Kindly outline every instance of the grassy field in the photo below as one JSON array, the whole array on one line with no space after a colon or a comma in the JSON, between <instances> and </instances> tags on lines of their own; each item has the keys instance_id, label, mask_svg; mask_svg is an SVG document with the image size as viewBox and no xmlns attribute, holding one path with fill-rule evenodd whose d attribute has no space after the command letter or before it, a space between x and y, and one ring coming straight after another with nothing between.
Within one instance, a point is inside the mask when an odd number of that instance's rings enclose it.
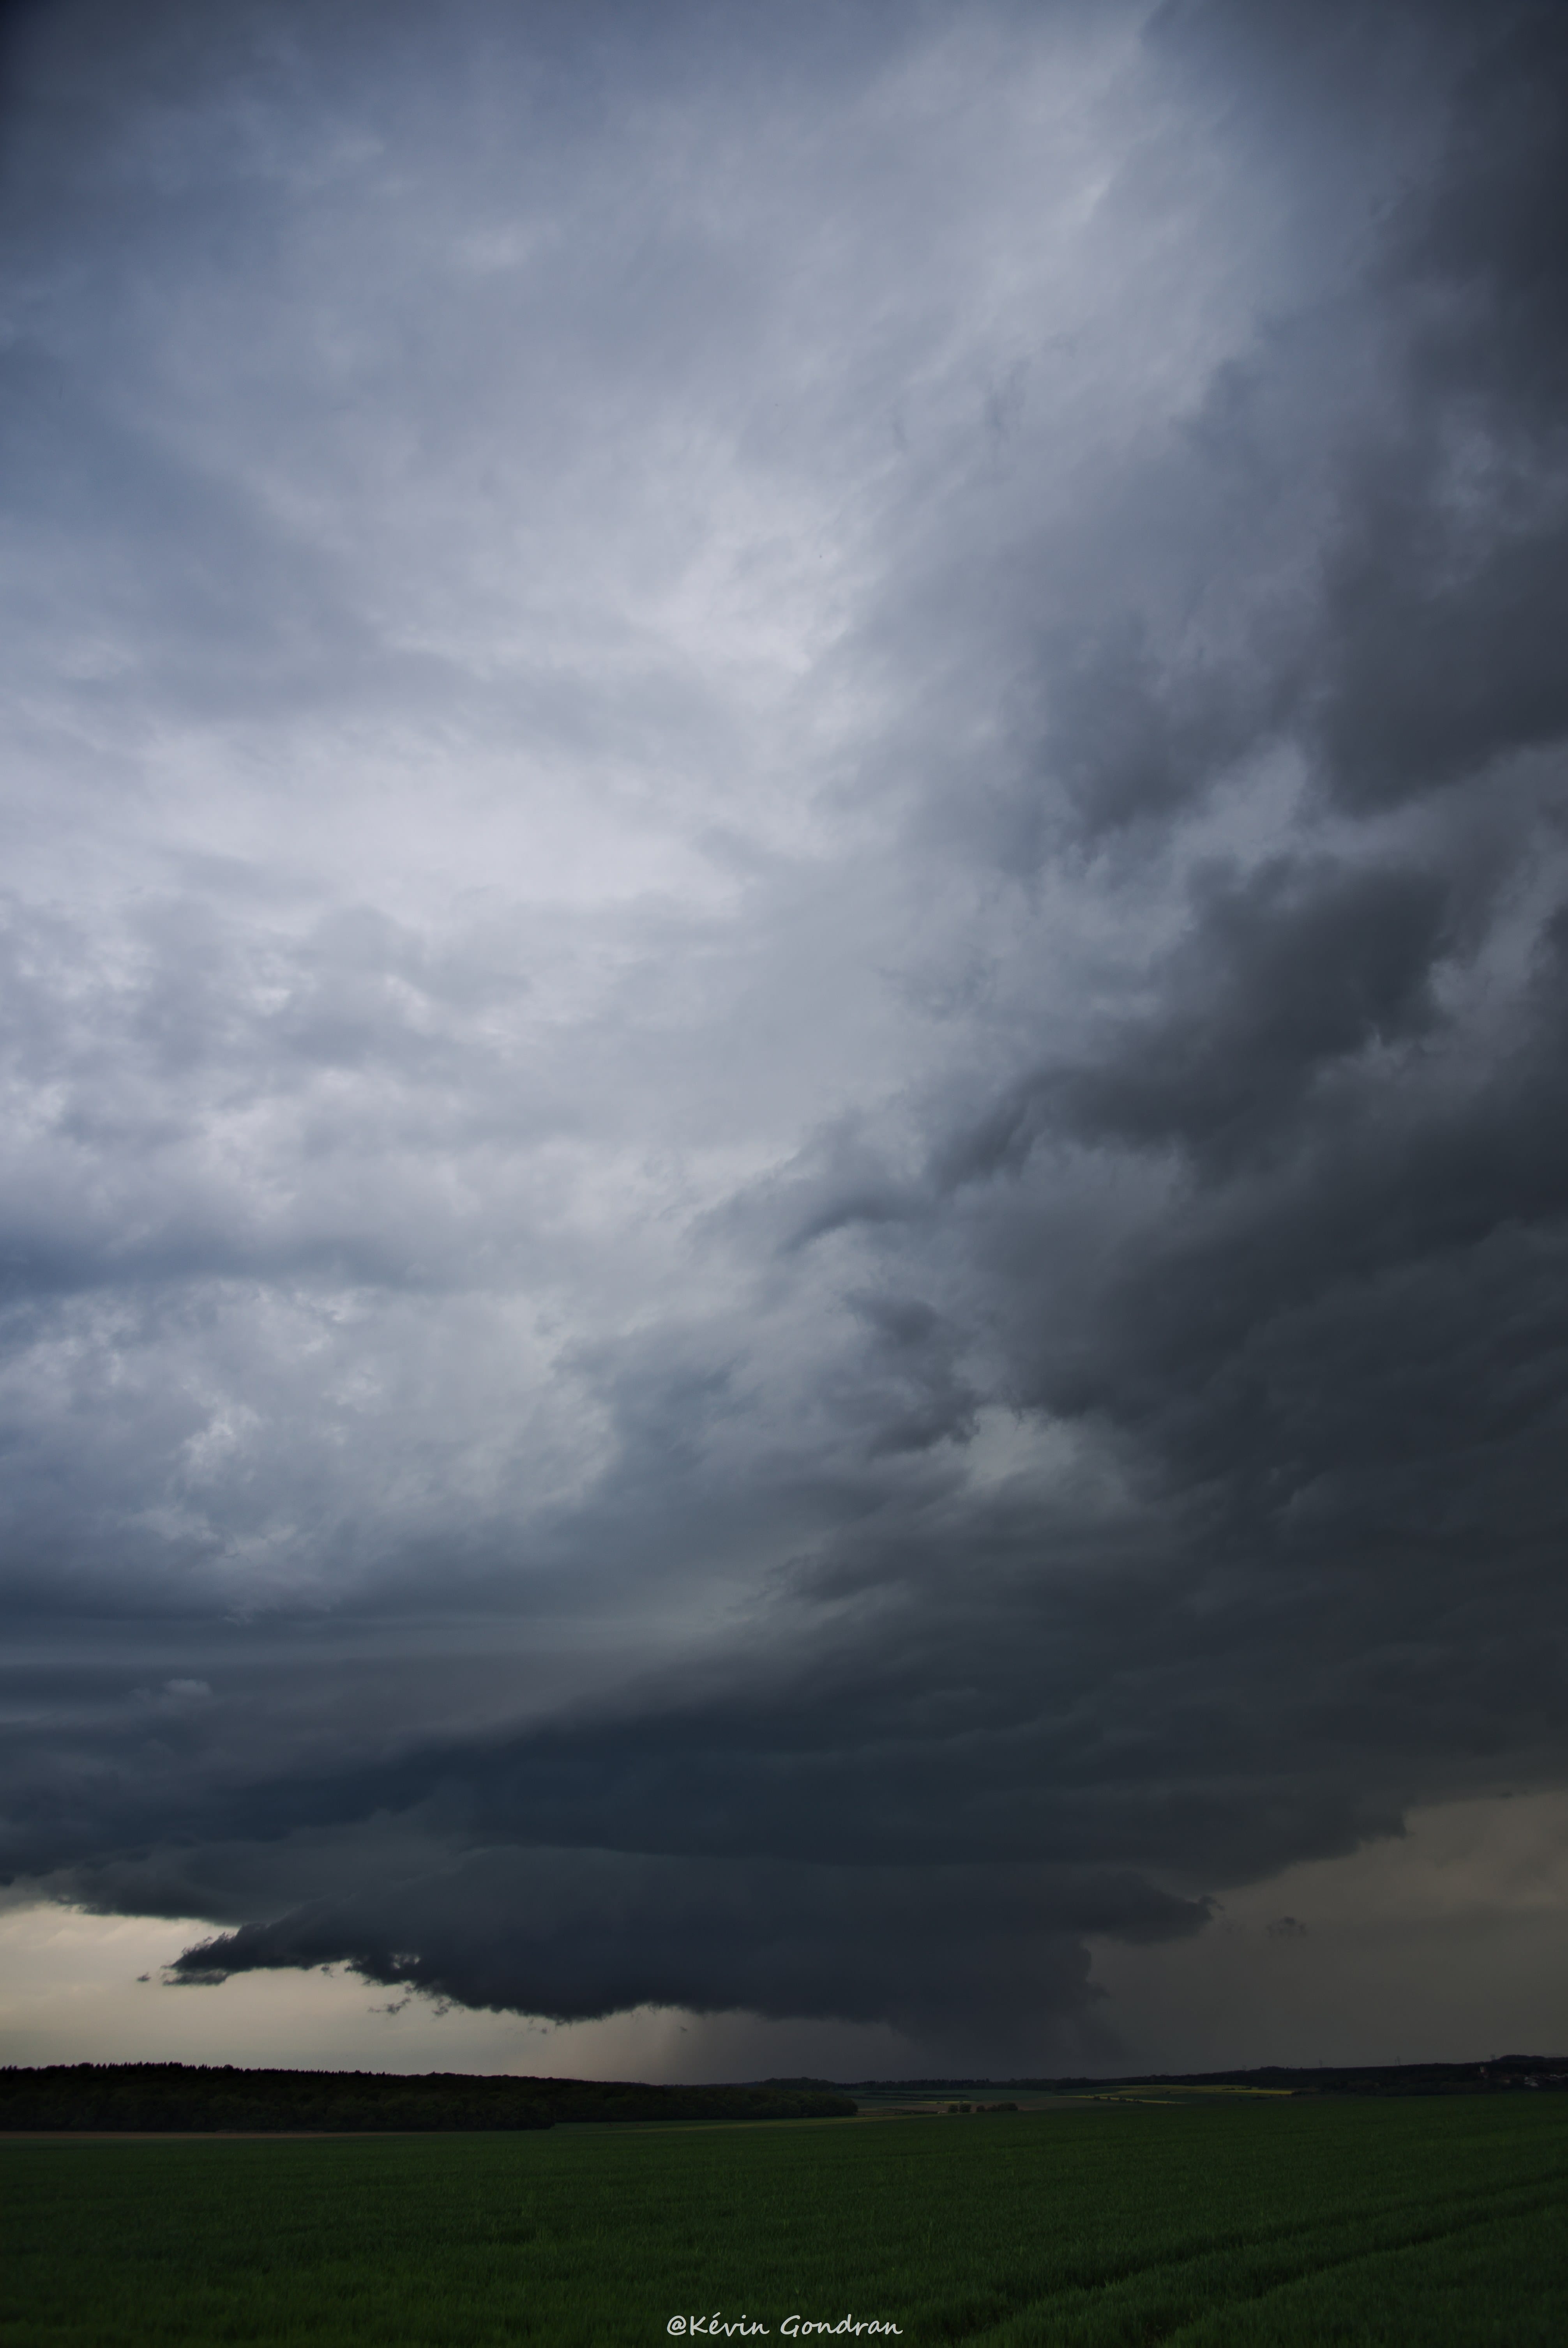
<instances>
[{"instance_id":1,"label":"grassy field","mask_svg":"<svg viewBox=\"0 0 1568 2348\"><path fill-rule=\"evenodd\" d=\"M1568 2096L1520 2095L1495 2098L1329 2104L1248 2097L1010 2115L712 2127L561 2128L535 2135L255 2141L32 2141L0 2146L0 2221L5 2240L0 2312L5 2348L136 2348L159 2343L548 2343L556 2348L667 2341L673 2316L759 2324L882 2320L910 2343L1557 2343L1568 2335Z\"/></svg>"}]
</instances>

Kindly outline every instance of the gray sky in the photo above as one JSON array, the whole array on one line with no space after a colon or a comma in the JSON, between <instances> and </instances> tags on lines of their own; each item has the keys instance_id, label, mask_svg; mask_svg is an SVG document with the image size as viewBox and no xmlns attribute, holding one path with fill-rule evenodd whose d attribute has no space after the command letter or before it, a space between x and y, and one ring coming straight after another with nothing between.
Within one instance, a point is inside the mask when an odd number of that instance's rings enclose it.
<instances>
[{"instance_id":1,"label":"gray sky","mask_svg":"<svg viewBox=\"0 0 1568 2348\"><path fill-rule=\"evenodd\" d=\"M5 809L3 1318L4 1821L12 2059L174 2050L373 2061L711 2073L1261 2060L1491 2052L1555 2020L1543 1952L1568 1931L1561 1583L1568 1310L1568 801L1565 18L1555 5L42 5L6 17L3 92Z\"/></svg>"}]
</instances>

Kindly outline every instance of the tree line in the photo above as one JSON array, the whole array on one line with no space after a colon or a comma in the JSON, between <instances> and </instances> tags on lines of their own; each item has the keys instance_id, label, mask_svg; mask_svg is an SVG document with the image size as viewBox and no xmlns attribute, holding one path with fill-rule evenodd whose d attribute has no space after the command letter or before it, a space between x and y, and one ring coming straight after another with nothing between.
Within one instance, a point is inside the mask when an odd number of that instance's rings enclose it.
<instances>
[{"instance_id":1,"label":"tree line","mask_svg":"<svg viewBox=\"0 0 1568 2348\"><path fill-rule=\"evenodd\" d=\"M446 2074L413 2075L247 2068L169 2063L0 2068L0 2130L181 2132L530 2130L561 2123L853 2117L856 2105L844 2093L815 2087L652 2085L640 2083Z\"/></svg>"}]
</instances>

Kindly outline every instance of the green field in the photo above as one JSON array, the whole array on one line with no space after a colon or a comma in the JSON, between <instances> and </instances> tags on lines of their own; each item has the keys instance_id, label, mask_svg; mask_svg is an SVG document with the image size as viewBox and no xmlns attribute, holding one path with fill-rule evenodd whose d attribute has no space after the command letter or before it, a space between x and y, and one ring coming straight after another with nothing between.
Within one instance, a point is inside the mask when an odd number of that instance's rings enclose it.
<instances>
[{"instance_id":1,"label":"green field","mask_svg":"<svg viewBox=\"0 0 1568 2348\"><path fill-rule=\"evenodd\" d=\"M1568 2337L1568 2096L1358 2103L1241 2098L983 2116L708 2127L566 2127L536 2134L299 2140L27 2141L0 2146L5 2348L96 2348L142 2343L654 2343L675 2316L764 2323L881 2319L909 2343L1557 2343Z\"/></svg>"}]
</instances>

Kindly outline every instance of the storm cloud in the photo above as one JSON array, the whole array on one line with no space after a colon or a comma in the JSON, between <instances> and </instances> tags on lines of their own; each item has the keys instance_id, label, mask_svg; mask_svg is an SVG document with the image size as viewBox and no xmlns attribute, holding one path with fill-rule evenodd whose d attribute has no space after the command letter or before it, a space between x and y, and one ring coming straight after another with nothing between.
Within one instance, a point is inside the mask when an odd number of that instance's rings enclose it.
<instances>
[{"instance_id":1,"label":"storm cloud","mask_svg":"<svg viewBox=\"0 0 1568 2348\"><path fill-rule=\"evenodd\" d=\"M1084 1941L1198 1935L1225 1890L1396 1834L1411 1807L1568 1782L1561 1596L1568 1422L1568 275L1563 260L1568 24L1557 7L941 6L114 9L67 0L14 15L5 34L8 829L0 1390L6 1645L3 1861L20 1895L212 1923L177 1980L333 1963L437 1999L570 2021L645 2006L892 2024L917 2046L1038 2059L1077 2046L1095 1996Z\"/></svg>"}]
</instances>

